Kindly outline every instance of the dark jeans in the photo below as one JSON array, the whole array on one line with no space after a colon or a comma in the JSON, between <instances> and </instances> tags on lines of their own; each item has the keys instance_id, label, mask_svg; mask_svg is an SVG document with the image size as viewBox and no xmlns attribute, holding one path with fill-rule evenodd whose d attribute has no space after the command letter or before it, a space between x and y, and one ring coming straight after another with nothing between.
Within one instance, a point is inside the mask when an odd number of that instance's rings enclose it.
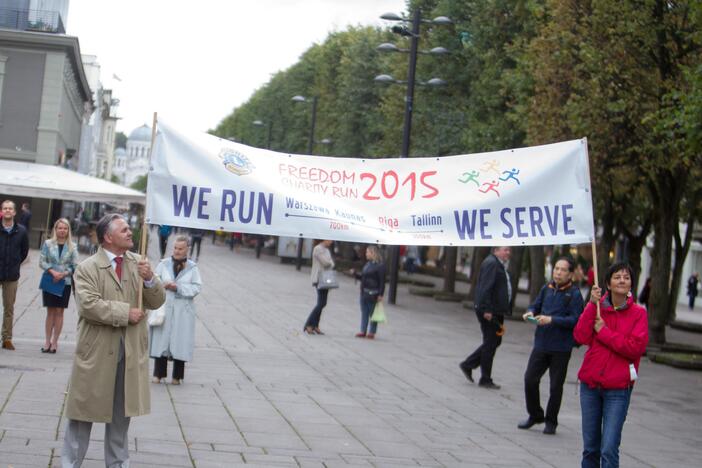
<instances>
[{"instance_id":1,"label":"dark jeans","mask_svg":"<svg viewBox=\"0 0 702 468\"><path fill-rule=\"evenodd\" d=\"M326 306L329 289L318 289L315 284L315 288L317 292L317 302L315 306L312 310L306 322L305 327L318 328L323 308Z\"/></svg>"},{"instance_id":2,"label":"dark jeans","mask_svg":"<svg viewBox=\"0 0 702 468\"><path fill-rule=\"evenodd\" d=\"M201 247L202 237L193 237L191 241L191 245L190 256L192 258L195 251L196 246L197 248L197 253L194 257L199 259L199 258Z\"/></svg>"},{"instance_id":3,"label":"dark jeans","mask_svg":"<svg viewBox=\"0 0 702 468\"><path fill-rule=\"evenodd\" d=\"M559 423L557 419L561 404L564 386L571 352L549 352L532 350L524 377L526 405L529 416L536 420L545 420L555 425ZM549 373L550 393L545 416L540 403L540 394L539 389L540 381L547 369Z\"/></svg>"},{"instance_id":4,"label":"dark jeans","mask_svg":"<svg viewBox=\"0 0 702 468\"><path fill-rule=\"evenodd\" d=\"M476 311L476 314L480 323L483 340L482 345L477 348L462 364L470 369L481 368L481 377L479 382L483 384L492 382L491 373L494 358L497 348L501 345L502 337L496 335L505 319L501 316L493 315L492 320L488 321L483 317L483 314Z\"/></svg>"},{"instance_id":5,"label":"dark jeans","mask_svg":"<svg viewBox=\"0 0 702 468\"><path fill-rule=\"evenodd\" d=\"M617 390L593 389L581 382L580 394L582 422L583 448L582 468L617 468L619 464L619 449L622 431L629 405L632 388Z\"/></svg>"},{"instance_id":6,"label":"dark jeans","mask_svg":"<svg viewBox=\"0 0 702 468\"><path fill-rule=\"evenodd\" d=\"M161 357L159 358L154 358L155 363L154 366L154 377L161 378L165 378L167 374L168 357ZM175 379L182 380L184 377L184 369L185 361L173 359L173 367L172 378Z\"/></svg>"},{"instance_id":7,"label":"dark jeans","mask_svg":"<svg viewBox=\"0 0 702 468\"><path fill-rule=\"evenodd\" d=\"M689 307L691 310L695 308L694 307L695 303L696 295L689 295Z\"/></svg>"},{"instance_id":8,"label":"dark jeans","mask_svg":"<svg viewBox=\"0 0 702 468\"><path fill-rule=\"evenodd\" d=\"M370 321L370 317L372 316L375 306L377 303L377 297L363 298L365 297L361 295L360 304L362 316L361 327L361 333L367 333L375 334L377 329L377 322ZM370 330L368 330L369 324L370 322Z\"/></svg>"}]
</instances>

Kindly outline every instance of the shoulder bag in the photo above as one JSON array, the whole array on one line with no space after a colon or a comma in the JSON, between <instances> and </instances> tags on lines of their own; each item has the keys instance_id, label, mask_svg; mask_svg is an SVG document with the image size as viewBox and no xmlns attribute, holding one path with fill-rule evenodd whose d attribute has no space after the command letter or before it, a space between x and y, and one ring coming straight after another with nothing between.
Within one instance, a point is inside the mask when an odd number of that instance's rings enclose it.
<instances>
[{"instance_id":1,"label":"shoulder bag","mask_svg":"<svg viewBox=\"0 0 702 468\"><path fill-rule=\"evenodd\" d=\"M319 279L317 287L319 289L334 289L340 287L337 279L335 270L329 270L322 270L319 275Z\"/></svg>"}]
</instances>

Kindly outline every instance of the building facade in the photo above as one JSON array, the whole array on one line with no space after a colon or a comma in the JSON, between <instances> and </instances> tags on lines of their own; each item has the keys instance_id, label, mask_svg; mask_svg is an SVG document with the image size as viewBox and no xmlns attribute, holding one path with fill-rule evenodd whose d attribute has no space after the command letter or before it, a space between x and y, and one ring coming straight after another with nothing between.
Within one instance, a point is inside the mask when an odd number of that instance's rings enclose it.
<instances>
[{"instance_id":1,"label":"building facade","mask_svg":"<svg viewBox=\"0 0 702 468\"><path fill-rule=\"evenodd\" d=\"M0 29L0 158L52 165L60 164L77 169L76 157L80 143L81 127L92 111L91 92L82 66L78 38L63 35L4 29Z\"/></svg>"},{"instance_id":2,"label":"building facade","mask_svg":"<svg viewBox=\"0 0 702 468\"><path fill-rule=\"evenodd\" d=\"M152 129L145 124L133 130L128 137L126 148L126 172L124 185L130 186L140 177L147 174L149 167L149 163Z\"/></svg>"}]
</instances>

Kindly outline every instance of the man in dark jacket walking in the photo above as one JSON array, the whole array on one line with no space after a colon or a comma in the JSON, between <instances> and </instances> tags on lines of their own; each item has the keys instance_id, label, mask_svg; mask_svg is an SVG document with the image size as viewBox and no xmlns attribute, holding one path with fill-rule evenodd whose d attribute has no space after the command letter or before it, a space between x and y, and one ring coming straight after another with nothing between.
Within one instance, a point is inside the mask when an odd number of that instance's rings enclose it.
<instances>
[{"instance_id":1,"label":"man in dark jacket walking","mask_svg":"<svg viewBox=\"0 0 702 468\"><path fill-rule=\"evenodd\" d=\"M490 255L482 262L476 287L475 302L476 314L480 323L483 341L481 345L459 365L464 374L469 381L473 383L472 370L480 366L481 370L480 387L499 390L500 386L494 383L491 377L492 366L497 347L501 344L503 329L504 315L511 315L511 297L512 299L511 283L506 267L511 255L511 247L496 247Z\"/></svg>"},{"instance_id":2,"label":"man in dark jacket walking","mask_svg":"<svg viewBox=\"0 0 702 468\"><path fill-rule=\"evenodd\" d=\"M537 424L545 422L544 434L555 434L558 422L557 418L561 404L564 384L571 352L574 345L573 330L584 307L583 299L578 287L573 284L572 279L575 266L573 261L564 257L557 260L553 269L553 280L543 287L534 302L523 316L523 320L536 324L533 350L530 356L524 378L526 403L528 418L517 425L521 429L528 429ZM550 394L545 415L540 403L539 388L541 377L549 370Z\"/></svg>"},{"instance_id":3,"label":"man in dark jacket walking","mask_svg":"<svg viewBox=\"0 0 702 468\"><path fill-rule=\"evenodd\" d=\"M16 208L14 202L7 200L1 204L2 218L2 228L0 232L0 285L2 289L3 311L2 340L2 349L15 350L12 341L12 334L15 302L21 263L25 260L28 254L28 239L26 229L22 226L15 223Z\"/></svg>"}]
</instances>

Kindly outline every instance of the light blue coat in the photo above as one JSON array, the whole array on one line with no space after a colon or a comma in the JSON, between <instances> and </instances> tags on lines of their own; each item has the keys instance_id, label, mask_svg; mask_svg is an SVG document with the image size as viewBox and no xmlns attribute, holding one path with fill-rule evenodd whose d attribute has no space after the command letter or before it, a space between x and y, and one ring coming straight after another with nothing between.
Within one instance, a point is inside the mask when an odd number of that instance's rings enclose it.
<instances>
[{"instance_id":1,"label":"light blue coat","mask_svg":"<svg viewBox=\"0 0 702 468\"><path fill-rule=\"evenodd\" d=\"M52 269L58 272L70 271L73 275L77 265L78 253L76 243L71 243L72 248L68 248L68 244L65 244L60 258L58 244L50 239L43 243L40 253L39 263L42 270L46 271ZM71 284L71 275L64 278L66 286Z\"/></svg>"},{"instance_id":2,"label":"light blue coat","mask_svg":"<svg viewBox=\"0 0 702 468\"><path fill-rule=\"evenodd\" d=\"M200 273L196 263L188 259L185 267L174 280L173 271L173 260L169 257L161 261L156 268L155 273L164 285L175 280L177 287L177 291L166 290L165 319L163 324L149 329L150 357L170 356L176 359L184 361L191 361L193 353L195 328L195 316L194 297L200 293L202 283Z\"/></svg>"}]
</instances>

